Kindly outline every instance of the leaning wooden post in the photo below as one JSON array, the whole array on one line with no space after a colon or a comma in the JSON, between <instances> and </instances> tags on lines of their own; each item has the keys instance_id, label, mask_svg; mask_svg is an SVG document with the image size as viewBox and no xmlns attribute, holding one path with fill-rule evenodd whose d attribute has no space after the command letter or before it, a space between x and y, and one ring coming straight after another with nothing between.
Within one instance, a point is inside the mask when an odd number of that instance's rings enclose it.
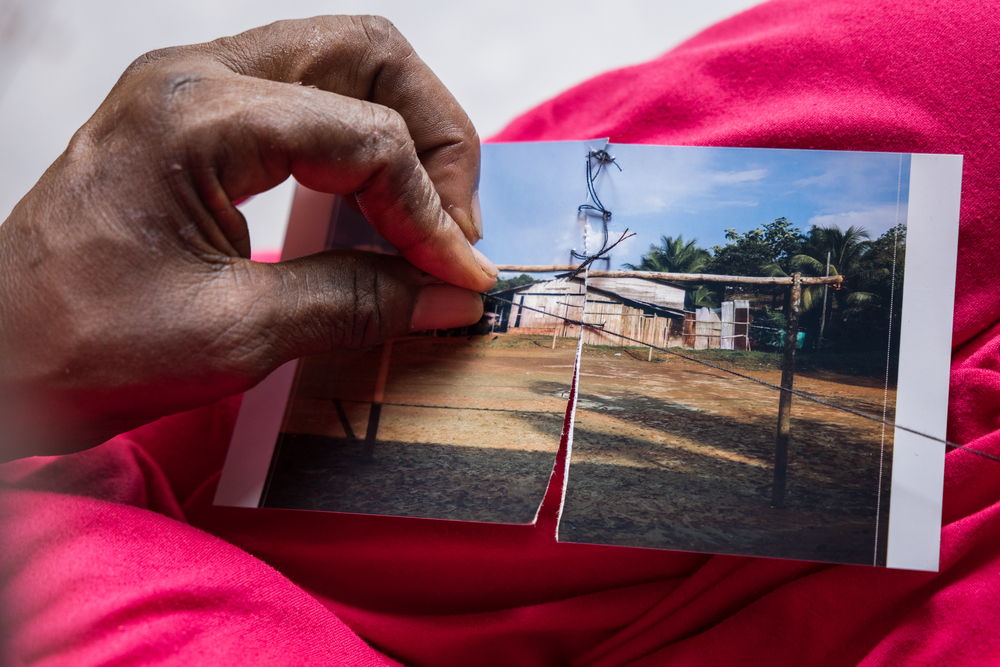
<instances>
[{"instance_id":1,"label":"leaning wooden post","mask_svg":"<svg viewBox=\"0 0 1000 667\"><path fill-rule=\"evenodd\" d=\"M772 507L783 508L785 496L789 445L792 397L795 363L795 353L798 335L798 323L801 306L801 273L793 273L786 306L786 331L781 368L781 391L779 401L777 427L775 441L775 452L772 491Z\"/></svg>"},{"instance_id":2,"label":"leaning wooden post","mask_svg":"<svg viewBox=\"0 0 1000 667\"><path fill-rule=\"evenodd\" d=\"M364 457L369 460L373 458L375 441L376 442L385 390L392 352L392 340L390 339L383 344L375 384L366 432Z\"/></svg>"},{"instance_id":3,"label":"leaning wooden post","mask_svg":"<svg viewBox=\"0 0 1000 667\"><path fill-rule=\"evenodd\" d=\"M653 325L649 329L649 336L650 340L654 339L657 333L656 326L656 313L653 313ZM649 347L649 357L647 357L646 361L653 361L653 347L651 344Z\"/></svg>"}]
</instances>

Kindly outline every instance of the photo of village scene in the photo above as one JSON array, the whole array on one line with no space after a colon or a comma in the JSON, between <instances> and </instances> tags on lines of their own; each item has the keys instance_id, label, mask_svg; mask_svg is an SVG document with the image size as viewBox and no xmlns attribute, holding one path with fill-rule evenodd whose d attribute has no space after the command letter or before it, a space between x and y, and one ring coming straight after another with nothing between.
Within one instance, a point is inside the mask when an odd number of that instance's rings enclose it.
<instances>
[{"instance_id":1,"label":"photo of village scene","mask_svg":"<svg viewBox=\"0 0 1000 667\"><path fill-rule=\"evenodd\" d=\"M520 339L492 334L485 320L480 324L456 330L419 333L369 348L339 351L301 359L259 506L270 507L483 522L522 524L533 522L547 486L561 437L576 354L574 345L534 346ZM354 209L340 201L334 212L327 240L327 248L350 248L390 254L395 252ZM582 305L582 286L573 297Z\"/></svg>"},{"instance_id":2,"label":"photo of village scene","mask_svg":"<svg viewBox=\"0 0 1000 667\"><path fill-rule=\"evenodd\" d=\"M576 356L576 342L564 337L552 345L552 336L510 336L497 331L495 316L488 313L479 324L457 330L420 333L367 349L341 351L300 360L259 504L268 507L516 524L533 523L547 487L562 436ZM497 220L477 247L497 262L546 264L565 259L579 241L581 229L577 215L583 142L513 145L513 151L485 147L481 192L484 215ZM325 248L397 254L352 205L336 200L326 230ZM514 197L511 193L539 192L554 185L559 173L566 174L565 187L556 187L545 197L549 207L532 206L530 197ZM583 307L583 287L579 284L564 290L562 300ZM534 274L539 280L557 275L549 272Z\"/></svg>"},{"instance_id":3,"label":"photo of village scene","mask_svg":"<svg viewBox=\"0 0 1000 667\"><path fill-rule=\"evenodd\" d=\"M704 195L661 206L651 231L646 212L630 214L625 184L603 199L613 212L612 231L627 228L638 234L630 249L615 248L603 267L595 262L588 280L583 352L572 456L558 538L567 541L884 565L892 452L892 427L797 396L780 397L783 384L832 404L893 421L904 254L908 161L900 155L777 151L719 151L721 158L702 167ZM650 168L642 149L615 151L624 171L609 176L625 183L630 164ZM721 230L689 222L718 218ZM546 291L544 283L520 289ZM531 324L542 329L548 322L536 318Z\"/></svg>"},{"instance_id":4,"label":"photo of village scene","mask_svg":"<svg viewBox=\"0 0 1000 667\"><path fill-rule=\"evenodd\" d=\"M839 406L893 421L906 232L908 156L896 154L629 146L608 148L619 169L605 169L593 182L609 220L577 210L590 201L584 171L590 144L569 143L485 145L481 197L487 236L478 246L505 271L484 300L485 318L470 328L411 336L383 346L302 360L261 505L505 523L530 523L544 494L560 442L579 339L583 342L571 460L558 537L561 541L884 565L892 460L892 427L827 405ZM392 252L358 220L333 226L329 246ZM622 241L578 271L581 256L599 254L602 238ZM818 398L818 403L780 391L782 385Z\"/></svg>"}]
</instances>

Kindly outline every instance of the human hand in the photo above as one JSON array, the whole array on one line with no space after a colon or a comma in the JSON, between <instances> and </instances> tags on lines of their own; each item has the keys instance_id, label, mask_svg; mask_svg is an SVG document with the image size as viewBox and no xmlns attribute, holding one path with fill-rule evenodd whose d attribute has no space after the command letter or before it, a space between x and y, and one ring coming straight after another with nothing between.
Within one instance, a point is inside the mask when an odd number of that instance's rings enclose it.
<instances>
[{"instance_id":1,"label":"human hand","mask_svg":"<svg viewBox=\"0 0 1000 667\"><path fill-rule=\"evenodd\" d=\"M321 17L277 23L209 43L161 50L141 56L125 72L100 107L0 228L0 398L5 457L69 451L96 444L124 430L249 388L284 361L346 345L365 345L412 330L458 326L476 321L483 310L478 292L494 284L496 269L470 245L482 236L476 197L480 148L475 130L455 100L388 21L371 17ZM273 187L290 175L311 189L354 196L368 219L408 259L331 251L278 265L251 262L247 222L231 202Z\"/></svg>"}]
</instances>

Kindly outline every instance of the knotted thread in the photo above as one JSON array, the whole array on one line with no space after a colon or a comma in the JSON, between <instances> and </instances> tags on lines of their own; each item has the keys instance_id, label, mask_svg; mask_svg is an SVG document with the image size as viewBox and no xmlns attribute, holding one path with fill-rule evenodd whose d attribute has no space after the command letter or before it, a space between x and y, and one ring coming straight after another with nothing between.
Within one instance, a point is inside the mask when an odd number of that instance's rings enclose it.
<instances>
[{"instance_id":1,"label":"knotted thread","mask_svg":"<svg viewBox=\"0 0 1000 667\"><path fill-rule=\"evenodd\" d=\"M613 156L603 149L589 151L586 158L586 182L589 201L578 206L578 214L584 216L591 215L599 217L601 221L603 240L599 249L592 254L580 253L575 250L571 250L571 257L582 262L568 277L575 277L585 270L598 259L606 259L609 251L625 240L635 235L626 228L619 238L614 243L609 243L609 232L608 225L612 217L612 213L602 202L596 190L596 179L608 165L613 165L621 172L622 168Z\"/></svg>"}]
</instances>

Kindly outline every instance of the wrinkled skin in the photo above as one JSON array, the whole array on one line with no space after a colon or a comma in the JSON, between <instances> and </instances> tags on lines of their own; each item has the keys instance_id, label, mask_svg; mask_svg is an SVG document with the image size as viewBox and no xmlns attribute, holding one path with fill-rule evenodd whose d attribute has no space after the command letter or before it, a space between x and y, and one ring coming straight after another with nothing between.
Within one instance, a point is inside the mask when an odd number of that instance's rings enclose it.
<instances>
[{"instance_id":1,"label":"wrinkled skin","mask_svg":"<svg viewBox=\"0 0 1000 667\"><path fill-rule=\"evenodd\" d=\"M480 318L481 300L476 293L493 285L496 269L470 245L482 237L476 194L479 159L478 137L464 111L389 22L375 17L321 17L277 23L209 43L161 50L141 56L125 72L101 106L0 228L0 447L4 458L79 450L158 417L203 404L251 387L285 360L342 346L365 345L415 329L463 325ZM271 188L291 175L311 189L353 196L370 221L408 260L355 253L330 252L272 265L251 262L247 223L231 202Z\"/></svg>"}]
</instances>

